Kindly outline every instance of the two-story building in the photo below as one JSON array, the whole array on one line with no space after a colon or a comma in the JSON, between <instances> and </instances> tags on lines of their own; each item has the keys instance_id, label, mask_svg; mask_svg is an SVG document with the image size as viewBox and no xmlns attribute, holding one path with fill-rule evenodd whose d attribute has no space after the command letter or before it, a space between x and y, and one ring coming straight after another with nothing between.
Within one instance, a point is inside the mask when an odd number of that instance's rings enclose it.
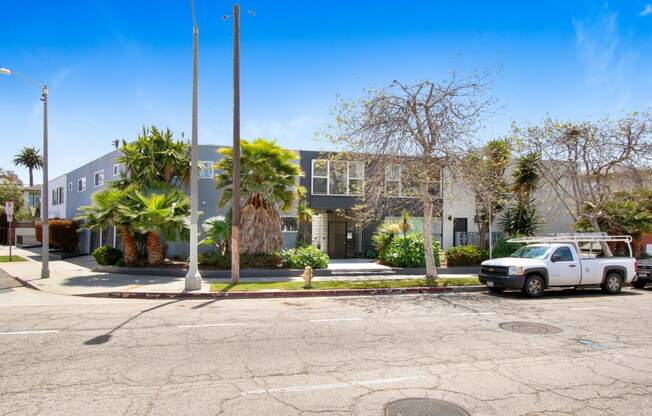
<instances>
[{"instance_id":1,"label":"two-story building","mask_svg":"<svg viewBox=\"0 0 652 416\"><path fill-rule=\"evenodd\" d=\"M309 234L313 245L325 252L332 258L345 258L364 257L373 249L371 238L379 222L365 223L358 222L351 211L362 191L365 179L363 163L332 160L328 153L306 150L298 150L299 162L304 174L300 182L307 190L307 204L313 211L313 218L309 228ZM91 204L91 194L105 188L111 181L119 178L122 168L117 161L121 151L115 150L50 181L51 194L49 212L51 218L76 218L80 207ZM439 215L433 220L433 234L445 249L451 246L468 242L470 236L477 232L475 197L469 189L443 172L439 182L433 188L439 193L440 203ZM218 206L221 191L215 188L213 164L222 157L217 151L222 146L214 145L200 145L198 151L200 164L199 177L199 220L200 224L208 218L226 214L226 209ZM416 206L414 198L407 194L406 180L399 169L386 172L385 187L388 197L401 199L401 205L412 214L411 223L413 230L418 231L422 229L421 213ZM89 253L101 245L121 247L120 235L110 226L108 229L94 232L82 231L80 238L80 252ZM298 223L295 209L281 215L283 222L284 247L294 247L297 241ZM568 232L568 223L559 219L559 211L540 209L546 223L545 232ZM176 242L169 245L168 255L186 256L188 252L188 243ZM381 218L398 218L401 213L397 211L382 213Z\"/></svg>"}]
</instances>

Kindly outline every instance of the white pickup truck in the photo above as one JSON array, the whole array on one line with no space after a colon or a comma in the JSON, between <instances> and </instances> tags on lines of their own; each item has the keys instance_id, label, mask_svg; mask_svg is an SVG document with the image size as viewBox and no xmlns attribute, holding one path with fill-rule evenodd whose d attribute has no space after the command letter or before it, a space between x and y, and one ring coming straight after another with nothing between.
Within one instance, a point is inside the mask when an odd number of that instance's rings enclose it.
<instances>
[{"instance_id":1,"label":"white pickup truck","mask_svg":"<svg viewBox=\"0 0 652 416\"><path fill-rule=\"evenodd\" d=\"M542 296L546 288L555 287L601 287L605 293L616 294L620 292L623 286L636 278L637 268L636 259L631 256L631 236L576 236L542 237L530 237L513 239L508 241L527 244L508 257L489 260L482 262L479 280L493 292L500 292L506 289L519 289L527 296L532 297ZM614 243L628 249L628 257L614 257L607 243Z\"/></svg>"}]
</instances>

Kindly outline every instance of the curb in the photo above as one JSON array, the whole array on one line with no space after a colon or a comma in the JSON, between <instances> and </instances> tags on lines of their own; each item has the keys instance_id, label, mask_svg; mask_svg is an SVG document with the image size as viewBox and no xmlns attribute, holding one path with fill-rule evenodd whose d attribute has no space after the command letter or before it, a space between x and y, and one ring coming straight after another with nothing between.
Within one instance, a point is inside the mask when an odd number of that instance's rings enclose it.
<instances>
[{"instance_id":1,"label":"curb","mask_svg":"<svg viewBox=\"0 0 652 416\"><path fill-rule=\"evenodd\" d=\"M41 289L27 281L20 278L16 276L14 276L6 272L5 271L6 274L15 280L23 286L27 288L39 291L41 291Z\"/></svg>"},{"instance_id":2,"label":"curb","mask_svg":"<svg viewBox=\"0 0 652 416\"><path fill-rule=\"evenodd\" d=\"M281 291L235 292L201 292L197 293L189 292L107 292L91 294L82 294L73 296L116 298L153 299L252 299L277 298L322 297L361 296L424 294L482 292L487 290L486 286L470 286L430 287L395 288L365 289L337 289L333 290Z\"/></svg>"},{"instance_id":3,"label":"curb","mask_svg":"<svg viewBox=\"0 0 652 416\"><path fill-rule=\"evenodd\" d=\"M325 277L350 276L350 275L365 276L370 275L375 276L404 275L425 275L425 268L389 268L385 269L314 269L314 276ZM106 266L96 265L90 269L94 272L146 276L184 277L188 268L162 268ZM301 277L304 271L303 269L241 269L239 277L248 278L273 277L285 278L292 277ZM459 267L437 267L438 274L460 275L465 274L478 274L480 270L479 266L463 266ZM222 269L200 269L199 272L203 278L231 278L230 270Z\"/></svg>"}]
</instances>

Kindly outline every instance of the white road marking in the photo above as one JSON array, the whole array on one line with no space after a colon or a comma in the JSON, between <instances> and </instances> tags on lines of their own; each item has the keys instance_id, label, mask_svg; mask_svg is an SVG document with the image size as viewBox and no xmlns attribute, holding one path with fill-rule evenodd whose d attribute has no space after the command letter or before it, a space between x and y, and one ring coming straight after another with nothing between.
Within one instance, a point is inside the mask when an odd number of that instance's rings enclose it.
<instances>
[{"instance_id":1,"label":"white road marking","mask_svg":"<svg viewBox=\"0 0 652 416\"><path fill-rule=\"evenodd\" d=\"M24 331L8 332L4 332L0 333L0 335L19 335L40 334L46 334L57 333L60 331L56 330L35 330L31 331Z\"/></svg>"},{"instance_id":2,"label":"white road marking","mask_svg":"<svg viewBox=\"0 0 652 416\"><path fill-rule=\"evenodd\" d=\"M359 321L364 319L362 318L332 318L330 319L314 319L309 321L312 322L328 322L347 321Z\"/></svg>"},{"instance_id":3,"label":"white road marking","mask_svg":"<svg viewBox=\"0 0 652 416\"><path fill-rule=\"evenodd\" d=\"M179 325L178 328L198 328L217 327L237 326L241 326L245 324L239 323L215 323L213 324L195 324Z\"/></svg>"},{"instance_id":4,"label":"white road marking","mask_svg":"<svg viewBox=\"0 0 652 416\"><path fill-rule=\"evenodd\" d=\"M493 312L482 312L478 313L460 313L448 315L451 316L469 316L488 315L494 315L497 313Z\"/></svg>"},{"instance_id":5,"label":"white road marking","mask_svg":"<svg viewBox=\"0 0 652 416\"><path fill-rule=\"evenodd\" d=\"M570 308L571 311L586 311L593 310L608 309L608 307L579 307L577 308Z\"/></svg>"},{"instance_id":6,"label":"white road marking","mask_svg":"<svg viewBox=\"0 0 652 416\"><path fill-rule=\"evenodd\" d=\"M358 386L364 386L390 384L425 378L422 376L413 376L411 377L405 377L382 379L368 380L337 383L298 386L279 388L255 390L251 391L241 392L242 396L262 394L276 393L295 392L344 388L348 388Z\"/></svg>"}]
</instances>

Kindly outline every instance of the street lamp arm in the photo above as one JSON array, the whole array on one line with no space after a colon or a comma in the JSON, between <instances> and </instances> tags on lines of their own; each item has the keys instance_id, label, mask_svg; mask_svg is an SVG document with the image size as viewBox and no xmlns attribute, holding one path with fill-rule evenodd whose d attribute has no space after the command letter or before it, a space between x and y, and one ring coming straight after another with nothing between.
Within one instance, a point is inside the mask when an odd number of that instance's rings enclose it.
<instances>
[{"instance_id":1,"label":"street lamp arm","mask_svg":"<svg viewBox=\"0 0 652 416\"><path fill-rule=\"evenodd\" d=\"M40 88L42 87L42 84L30 77L21 73L14 71L4 67L0 67L0 74L11 76L11 75L16 76L23 79L32 84Z\"/></svg>"}]
</instances>

